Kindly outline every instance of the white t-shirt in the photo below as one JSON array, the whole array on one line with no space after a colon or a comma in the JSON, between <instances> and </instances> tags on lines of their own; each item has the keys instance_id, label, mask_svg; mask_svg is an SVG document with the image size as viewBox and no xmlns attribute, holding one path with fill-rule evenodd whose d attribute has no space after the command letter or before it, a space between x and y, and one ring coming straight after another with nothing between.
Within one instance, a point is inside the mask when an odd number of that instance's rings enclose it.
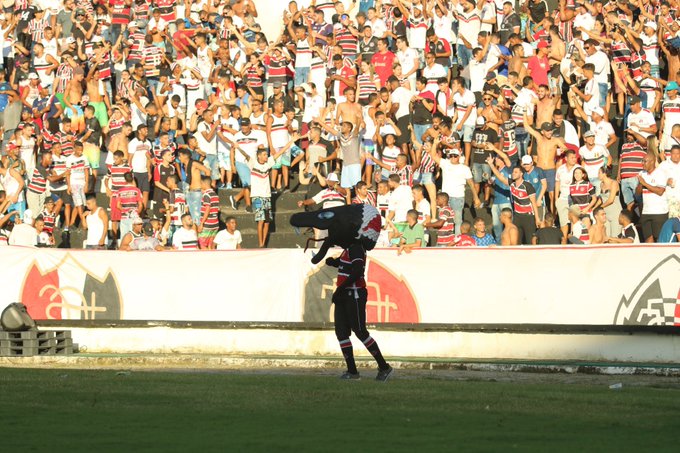
<instances>
[{"instance_id":1,"label":"white t-shirt","mask_svg":"<svg viewBox=\"0 0 680 453\"><path fill-rule=\"evenodd\" d=\"M392 193L389 204L389 211L393 211L395 214L393 218L394 222L406 222L407 212L411 209L413 209L413 197L411 187L404 185L400 185L392 191Z\"/></svg>"},{"instance_id":2,"label":"white t-shirt","mask_svg":"<svg viewBox=\"0 0 680 453\"><path fill-rule=\"evenodd\" d=\"M306 93L304 94L305 106L302 121L304 123L310 123L313 119L318 117L325 104L323 99L320 95L312 96Z\"/></svg>"},{"instance_id":3,"label":"white t-shirt","mask_svg":"<svg viewBox=\"0 0 680 453\"><path fill-rule=\"evenodd\" d=\"M128 152L130 156L132 171L135 173L144 173L148 172L147 163L149 157L152 149L150 142L147 140L142 141L137 138L135 138L128 143Z\"/></svg>"},{"instance_id":4,"label":"white t-shirt","mask_svg":"<svg viewBox=\"0 0 680 453\"><path fill-rule=\"evenodd\" d=\"M237 246L242 243L242 238L241 234L239 230L235 230L233 234L229 233L226 229L219 231L215 237L214 242L217 250L233 250L237 249Z\"/></svg>"},{"instance_id":5,"label":"white t-shirt","mask_svg":"<svg viewBox=\"0 0 680 453\"><path fill-rule=\"evenodd\" d=\"M592 130L595 134L595 144L598 145L605 146L608 142L611 135L616 133L615 132L612 125L607 121L603 120L598 123L592 122L589 123L591 132Z\"/></svg>"},{"instance_id":6,"label":"white t-shirt","mask_svg":"<svg viewBox=\"0 0 680 453\"><path fill-rule=\"evenodd\" d=\"M416 203L415 209L419 212L419 223L423 223L425 219L425 217L431 215L431 206L428 200L424 198L420 201L421 202Z\"/></svg>"},{"instance_id":7,"label":"white t-shirt","mask_svg":"<svg viewBox=\"0 0 680 453\"><path fill-rule=\"evenodd\" d=\"M476 106L476 99L474 93L466 88L463 94L456 92L453 96L453 100L458 116L456 122L456 126L460 123L465 115L466 111L469 106ZM466 126L474 126L476 122L477 116L476 108L473 108L464 124Z\"/></svg>"},{"instance_id":8,"label":"white t-shirt","mask_svg":"<svg viewBox=\"0 0 680 453\"><path fill-rule=\"evenodd\" d=\"M271 198L271 189L269 175L271 169L275 163L274 159L270 156L264 164L257 163L257 157L253 158L248 161L248 165L251 170L251 197Z\"/></svg>"},{"instance_id":9,"label":"white t-shirt","mask_svg":"<svg viewBox=\"0 0 680 453\"><path fill-rule=\"evenodd\" d=\"M412 95L406 88L399 86L391 95L391 100L393 104L398 102L399 106L394 116L398 119L403 117L409 114L409 110L410 102Z\"/></svg>"},{"instance_id":10,"label":"white t-shirt","mask_svg":"<svg viewBox=\"0 0 680 453\"><path fill-rule=\"evenodd\" d=\"M370 24L373 36L378 38L384 38L387 31L386 23L381 19L377 18L373 21L367 22Z\"/></svg>"},{"instance_id":11,"label":"white t-shirt","mask_svg":"<svg viewBox=\"0 0 680 453\"><path fill-rule=\"evenodd\" d=\"M654 116L649 110L643 108L637 113L630 112L628 116L628 127L634 127L638 129L651 127L656 124Z\"/></svg>"},{"instance_id":12,"label":"white t-shirt","mask_svg":"<svg viewBox=\"0 0 680 453\"><path fill-rule=\"evenodd\" d=\"M585 145L579 149L579 153L582 158L584 167L588 176L591 181L598 178L599 169L607 164L607 159L610 154L607 148L601 145L595 144L592 149L588 149Z\"/></svg>"},{"instance_id":13,"label":"white t-shirt","mask_svg":"<svg viewBox=\"0 0 680 453\"><path fill-rule=\"evenodd\" d=\"M607 83L607 85L609 81L610 69L610 61L608 57L605 53L598 49L592 56L586 56L585 61L587 63L591 63L595 66L594 75L594 80L598 83Z\"/></svg>"},{"instance_id":14,"label":"white t-shirt","mask_svg":"<svg viewBox=\"0 0 680 453\"><path fill-rule=\"evenodd\" d=\"M417 60L418 56L417 52L413 49L409 47L404 51L398 51L396 54L398 61L402 68L402 73L407 74L416 67L415 60ZM415 76L415 72L413 75Z\"/></svg>"},{"instance_id":15,"label":"white t-shirt","mask_svg":"<svg viewBox=\"0 0 680 453\"><path fill-rule=\"evenodd\" d=\"M214 135L210 142L203 137L203 133L209 134L211 130L211 125L210 125L204 121L201 121L198 126L195 136L197 140L199 148L207 155L217 155L217 134Z\"/></svg>"},{"instance_id":16,"label":"white t-shirt","mask_svg":"<svg viewBox=\"0 0 680 453\"><path fill-rule=\"evenodd\" d=\"M570 193L569 188L573 178L573 171L580 166L575 165L570 169L568 169L566 164L562 164L556 171L556 184L559 184L560 190L560 199L564 200L568 199Z\"/></svg>"},{"instance_id":17,"label":"white t-shirt","mask_svg":"<svg viewBox=\"0 0 680 453\"><path fill-rule=\"evenodd\" d=\"M667 200L665 193L660 196L650 191L643 187L642 191L643 207L642 214L667 214L669 210ZM666 187L668 177L667 176L663 169L657 168L651 173L644 171L640 172L640 175L648 185L655 187Z\"/></svg>"},{"instance_id":18,"label":"white t-shirt","mask_svg":"<svg viewBox=\"0 0 680 453\"><path fill-rule=\"evenodd\" d=\"M677 199L680 200L680 163L676 164L667 158L659 165L659 169L665 173L667 180L672 178L674 187L668 186L666 189L665 195L669 198Z\"/></svg>"},{"instance_id":19,"label":"white t-shirt","mask_svg":"<svg viewBox=\"0 0 680 453\"><path fill-rule=\"evenodd\" d=\"M452 198L464 198L465 192L465 187L467 180L472 178L471 170L468 166L461 164L452 164L449 160L441 159L440 163L440 167L442 171L442 191L448 194Z\"/></svg>"},{"instance_id":20,"label":"white t-shirt","mask_svg":"<svg viewBox=\"0 0 680 453\"><path fill-rule=\"evenodd\" d=\"M591 98L587 101L584 102L583 109L585 113L589 116L591 115L592 111L600 105L600 94L599 87L597 81L593 78L587 82L584 91L584 95L591 95Z\"/></svg>"},{"instance_id":21,"label":"white t-shirt","mask_svg":"<svg viewBox=\"0 0 680 453\"><path fill-rule=\"evenodd\" d=\"M198 240L196 232L194 229L188 229L181 227L176 230L173 234L173 247L179 250L188 249L198 249Z\"/></svg>"},{"instance_id":22,"label":"white t-shirt","mask_svg":"<svg viewBox=\"0 0 680 453\"><path fill-rule=\"evenodd\" d=\"M38 234L35 228L29 224L22 223L15 226L11 232L8 241L9 245L25 246L30 247L36 247L38 239Z\"/></svg>"}]
</instances>

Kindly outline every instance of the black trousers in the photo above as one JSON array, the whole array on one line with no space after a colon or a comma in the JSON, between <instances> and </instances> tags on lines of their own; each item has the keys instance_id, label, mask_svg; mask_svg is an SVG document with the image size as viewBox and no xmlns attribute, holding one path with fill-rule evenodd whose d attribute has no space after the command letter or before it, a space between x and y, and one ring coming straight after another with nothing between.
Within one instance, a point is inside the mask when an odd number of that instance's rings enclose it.
<instances>
[{"instance_id":1,"label":"black trousers","mask_svg":"<svg viewBox=\"0 0 680 453\"><path fill-rule=\"evenodd\" d=\"M531 245L532 241L532 237L536 230L536 222L534 214L519 214L515 213L513 217L513 221L519 230L519 239L521 244L526 245Z\"/></svg>"},{"instance_id":2,"label":"black trousers","mask_svg":"<svg viewBox=\"0 0 680 453\"><path fill-rule=\"evenodd\" d=\"M366 327L366 313L367 291L364 287L359 289L350 289L336 290L334 313L335 331L338 340L344 340L349 338L352 332L363 342L370 335Z\"/></svg>"}]
</instances>

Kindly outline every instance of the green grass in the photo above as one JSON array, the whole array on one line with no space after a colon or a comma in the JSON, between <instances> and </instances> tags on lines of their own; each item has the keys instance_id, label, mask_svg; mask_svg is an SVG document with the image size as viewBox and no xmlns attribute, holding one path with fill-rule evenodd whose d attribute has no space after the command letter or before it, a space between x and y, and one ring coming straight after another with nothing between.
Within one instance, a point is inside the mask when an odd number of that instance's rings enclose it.
<instances>
[{"instance_id":1,"label":"green grass","mask_svg":"<svg viewBox=\"0 0 680 453\"><path fill-rule=\"evenodd\" d=\"M679 426L680 390L671 388L627 387L617 392L604 385L539 384L441 380L424 378L394 379L383 385L368 379L357 382L341 382L332 377L313 375L267 375L133 372L123 377L113 371L38 370L0 369L0 444L4 452L47 451L198 451L408 451L417 453L425 451L678 451L674 436Z\"/></svg>"}]
</instances>

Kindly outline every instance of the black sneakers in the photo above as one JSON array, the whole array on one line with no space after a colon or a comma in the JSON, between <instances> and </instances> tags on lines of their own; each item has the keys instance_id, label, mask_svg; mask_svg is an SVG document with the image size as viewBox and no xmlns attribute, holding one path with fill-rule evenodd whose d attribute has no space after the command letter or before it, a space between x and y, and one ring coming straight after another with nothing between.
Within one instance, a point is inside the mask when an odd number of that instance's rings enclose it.
<instances>
[{"instance_id":1,"label":"black sneakers","mask_svg":"<svg viewBox=\"0 0 680 453\"><path fill-rule=\"evenodd\" d=\"M236 202L232 194L231 196L230 194L229 199L230 203L233 210L237 210L238 208L238 202Z\"/></svg>"},{"instance_id":2,"label":"black sneakers","mask_svg":"<svg viewBox=\"0 0 680 453\"><path fill-rule=\"evenodd\" d=\"M394 370L389 364L387 368L383 370L379 370L376 377L376 381L382 382L386 382L392 374Z\"/></svg>"},{"instance_id":3,"label":"black sneakers","mask_svg":"<svg viewBox=\"0 0 680 453\"><path fill-rule=\"evenodd\" d=\"M361 378L359 373L350 373L349 371L345 371L340 377L341 380L360 380Z\"/></svg>"}]
</instances>

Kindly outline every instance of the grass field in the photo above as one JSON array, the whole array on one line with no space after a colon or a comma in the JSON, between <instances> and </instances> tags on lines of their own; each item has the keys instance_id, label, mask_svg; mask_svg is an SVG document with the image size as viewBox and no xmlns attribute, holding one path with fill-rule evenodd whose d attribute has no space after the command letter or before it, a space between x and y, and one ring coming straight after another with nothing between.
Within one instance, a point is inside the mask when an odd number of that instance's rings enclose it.
<instances>
[{"instance_id":1,"label":"grass field","mask_svg":"<svg viewBox=\"0 0 680 453\"><path fill-rule=\"evenodd\" d=\"M611 391L606 385L460 381L430 378L427 374L397 377L382 385L367 377L358 382L342 382L332 377L312 374L283 375L228 373L185 373L135 372L121 375L113 371L38 370L0 369L0 444L5 452L46 451L192 451L479 451L679 451L674 436L680 426L680 392L677 388L631 387Z\"/></svg>"}]
</instances>

